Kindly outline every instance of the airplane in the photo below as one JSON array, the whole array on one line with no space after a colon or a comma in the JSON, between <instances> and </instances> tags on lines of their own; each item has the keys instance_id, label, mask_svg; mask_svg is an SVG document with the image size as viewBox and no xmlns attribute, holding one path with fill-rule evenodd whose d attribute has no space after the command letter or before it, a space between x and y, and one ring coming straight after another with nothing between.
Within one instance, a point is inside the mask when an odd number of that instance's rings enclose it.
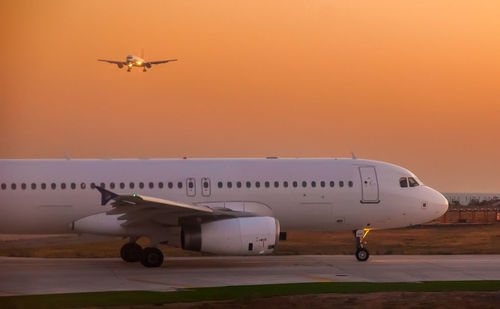
<instances>
[{"instance_id":1,"label":"airplane","mask_svg":"<svg viewBox=\"0 0 500 309\"><path fill-rule=\"evenodd\" d=\"M392 164L373 160L324 158L308 159L293 159L271 157L258 159L0 159L0 233L85 233L125 237L129 240L120 250L120 257L127 262L139 262L146 267L160 267L165 259L157 244L165 244L191 250L223 255L259 255L272 253L289 230L352 231L356 242L356 260L365 261L369 258L366 237L370 230L400 228L428 222L443 215L448 210L448 202L442 194L426 185L414 174L405 168ZM144 249L136 241L142 237L149 238L152 244Z\"/></svg>"},{"instance_id":2,"label":"airplane","mask_svg":"<svg viewBox=\"0 0 500 309\"><path fill-rule=\"evenodd\" d=\"M145 61L142 57L140 57L133 55L128 55L125 61L117 61L101 59L98 59L98 61L109 62L107 63L117 64L117 65L120 69L125 66L127 66L127 71L130 72L132 67L134 66L143 68L143 72L146 72L146 68L151 68L151 65L156 65L170 62L177 61L177 59L173 59L157 61L148 61L150 62Z\"/></svg>"}]
</instances>

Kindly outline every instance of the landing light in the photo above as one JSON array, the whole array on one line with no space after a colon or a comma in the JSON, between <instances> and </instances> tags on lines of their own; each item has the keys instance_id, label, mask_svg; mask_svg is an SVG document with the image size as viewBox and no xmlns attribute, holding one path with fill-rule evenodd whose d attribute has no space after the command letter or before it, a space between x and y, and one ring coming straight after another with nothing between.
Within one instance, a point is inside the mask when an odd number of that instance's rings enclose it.
<instances>
[{"instance_id":1,"label":"landing light","mask_svg":"<svg viewBox=\"0 0 500 309\"><path fill-rule=\"evenodd\" d=\"M138 60L137 64L140 65L143 63L139 61Z\"/></svg>"},{"instance_id":2,"label":"landing light","mask_svg":"<svg viewBox=\"0 0 500 309\"><path fill-rule=\"evenodd\" d=\"M134 64L130 63L128 65L129 67L133 67L131 66Z\"/></svg>"}]
</instances>

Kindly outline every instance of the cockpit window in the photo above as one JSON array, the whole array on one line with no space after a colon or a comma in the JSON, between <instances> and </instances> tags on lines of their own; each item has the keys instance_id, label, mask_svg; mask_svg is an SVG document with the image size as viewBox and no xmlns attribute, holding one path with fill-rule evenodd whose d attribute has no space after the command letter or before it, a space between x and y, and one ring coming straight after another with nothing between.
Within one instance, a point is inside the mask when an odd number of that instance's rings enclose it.
<instances>
[{"instance_id":1,"label":"cockpit window","mask_svg":"<svg viewBox=\"0 0 500 309\"><path fill-rule=\"evenodd\" d=\"M408 177L409 186L411 187L415 187L420 185L419 184L416 179L412 177Z\"/></svg>"},{"instance_id":2,"label":"cockpit window","mask_svg":"<svg viewBox=\"0 0 500 309\"><path fill-rule=\"evenodd\" d=\"M399 181L400 183L400 187L404 188L408 187L408 181L406 177L401 177Z\"/></svg>"}]
</instances>

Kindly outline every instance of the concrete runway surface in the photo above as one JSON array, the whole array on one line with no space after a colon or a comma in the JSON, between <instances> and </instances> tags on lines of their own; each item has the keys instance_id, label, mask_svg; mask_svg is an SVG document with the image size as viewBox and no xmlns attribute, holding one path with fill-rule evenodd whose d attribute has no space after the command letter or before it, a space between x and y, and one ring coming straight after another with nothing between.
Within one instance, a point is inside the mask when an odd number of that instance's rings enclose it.
<instances>
[{"instance_id":1,"label":"concrete runway surface","mask_svg":"<svg viewBox=\"0 0 500 309\"><path fill-rule=\"evenodd\" d=\"M236 285L273 284L280 283L347 281L382 282L410 282L440 280L500 280L500 255L421 255L417 256L389 255L371 256L368 262L360 263L352 256L299 255L295 256L225 257L209 257L167 258L162 268L147 269L138 263L128 264L117 258L95 259L60 259L0 257L0 296L15 295L127 290L141 290L168 291L185 288Z\"/></svg>"}]
</instances>

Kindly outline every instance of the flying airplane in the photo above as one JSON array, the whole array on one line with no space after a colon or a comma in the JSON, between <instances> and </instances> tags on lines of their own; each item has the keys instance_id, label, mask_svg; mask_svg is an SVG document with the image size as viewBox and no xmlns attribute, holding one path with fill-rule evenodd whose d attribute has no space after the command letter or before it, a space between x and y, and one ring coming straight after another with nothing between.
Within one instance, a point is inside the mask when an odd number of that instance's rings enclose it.
<instances>
[{"instance_id":1,"label":"flying airplane","mask_svg":"<svg viewBox=\"0 0 500 309\"><path fill-rule=\"evenodd\" d=\"M448 201L439 192L425 185L409 170L389 163L358 159L286 159L271 157L263 159L53 159L46 160L28 159L0 160L0 233L85 233L126 237L130 240L121 249L120 255L125 262L140 262L147 267L160 267L163 263L163 254L156 246L161 243L185 249L223 255L256 255L272 253L288 230L352 231L356 241L356 259L366 261L370 256L365 242L368 231L404 227L424 223L439 217L447 211ZM143 248L135 242L142 237L150 238L151 246Z\"/></svg>"},{"instance_id":2,"label":"flying airplane","mask_svg":"<svg viewBox=\"0 0 500 309\"><path fill-rule=\"evenodd\" d=\"M177 61L177 59L173 59L157 61L152 61L148 62L146 61L141 57L136 56L132 55L128 55L125 61L117 61L101 59L98 59L98 61L109 62L107 63L117 64L117 65L120 69L125 66L127 67L127 71L130 72L132 67L136 66L137 67L141 67L143 68L143 72L146 72L146 68L151 68L151 65L156 65L169 62Z\"/></svg>"}]
</instances>

